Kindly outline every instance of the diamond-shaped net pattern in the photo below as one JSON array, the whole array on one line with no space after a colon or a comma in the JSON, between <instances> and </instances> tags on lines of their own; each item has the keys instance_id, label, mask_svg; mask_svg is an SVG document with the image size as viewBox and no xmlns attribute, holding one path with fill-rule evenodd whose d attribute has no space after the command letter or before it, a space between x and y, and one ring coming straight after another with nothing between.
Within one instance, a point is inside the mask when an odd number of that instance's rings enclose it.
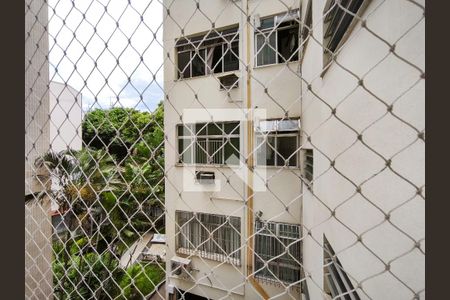
<instances>
[{"instance_id":1,"label":"diamond-shaped net pattern","mask_svg":"<svg viewBox=\"0 0 450 300\"><path fill-rule=\"evenodd\" d=\"M425 299L425 236L424 225L425 189L424 167L425 141L424 104L425 69L424 54L425 0L181 0L25 0L25 60L25 239L25 295L27 299Z\"/></svg>"}]
</instances>

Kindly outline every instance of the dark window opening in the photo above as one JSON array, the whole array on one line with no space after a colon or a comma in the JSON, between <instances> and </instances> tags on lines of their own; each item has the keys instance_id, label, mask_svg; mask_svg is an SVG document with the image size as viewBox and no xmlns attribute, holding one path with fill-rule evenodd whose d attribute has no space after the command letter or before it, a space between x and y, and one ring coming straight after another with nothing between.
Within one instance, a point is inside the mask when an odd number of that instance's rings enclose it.
<instances>
[{"instance_id":1,"label":"dark window opening","mask_svg":"<svg viewBox=\"0 0 450 300\"><path fill-rule=\"evenodd\" d=\"M256 43L256 65L258 66L281 63L291 61L299 61L299 24L300 20L299 13L299 9L291 11L271 17L262 19L255 35Z\"/></svg>"},{"instance_id":2,"label":"dark window opening","mask_svg":"<svg viewBox=\"0 0 450 300\"><path fill-rule=\"evenodd\" d=\"M278 62L294 61L298 60L298 28L291 28L278 31Z\"/></svg>"},{"instance_id":3,"label":"dark window opening","mask_svg":"<svg viewBox=\"0 0 450 300\"><path fill-rule=\"evenodd\" d=\"M220 73L239 69L239 36L238 27L236 26L230 29L212 32L205 36L205 35L181 39L177 41L176 46L177 56L178 78L188 78L207 75L214 73Z\"/></svg>"},{"instance_id":4,"label":"dark window opening","mask_svg":"<svg viewBox=\"0 0 450 300\"><path fill-rule=\"evenodd\" d=\"M300 124L298 119L294 120L271 120L261 121L256 129L257 165L266 166L290 166L294 167L298 166L298 153L297 149L299 148L299 128Z\"/></svg>"}]
</instances>

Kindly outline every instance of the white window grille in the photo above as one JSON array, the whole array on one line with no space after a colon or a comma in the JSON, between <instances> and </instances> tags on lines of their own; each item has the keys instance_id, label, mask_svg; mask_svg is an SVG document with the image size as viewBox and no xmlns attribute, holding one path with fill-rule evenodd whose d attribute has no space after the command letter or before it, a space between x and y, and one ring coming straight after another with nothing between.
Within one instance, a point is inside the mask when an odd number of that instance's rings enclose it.
<instances>
[{"instance_id":1,"label":"white window grille","mask_svg":"<svg viewBox=\"0 0 450 300\"><path fill-rule=\"evenodd\" d=\"M177 245L177 252L182 254L193 255L197 255L208 259L220 261L225 261L236 265L240 265L240 249L241 245L240 230L240 218L238 217L201 213L197 213L182 211L176 211L177 237L176 236Z\"/></svg>"},{"instance_id":2,"label":"white window grille","mask_svg":"<svg viewBox=\"0 0 450 300\"><path fill-rule=\"evenodd\" d=\"M256 66L275 64L291 61L298 61L299 57L298 51L299 47L298 38L299 40L299 9L267 18L261 19L260 24L256 31L255 38Z\"/></svg>"},{"instance_id":3,"label":"white window grille","mask_svg":"<svg viewBox=\"0 0 450 300\"><path fill-rule=\"evenodd\" d=\"M298 120L267 120L263 121L260 121L256 129L257 164L264 166L285 166L298 167L298 161L299 135L300 121Z\"/></svg>"},{"instance_id":4,"label":"white window grille","mask_svg":"<svg viewBox=\"0 0 450 300\"><path fill-rule=\"evenodd\" d=\"M301 245L299 240L301 236L301 225L270 222L256 221L255 224L256 229L255 240L255 273L257 278L283 282L288 283L293 283L300 280Z\"/></svg>"},{"instance_id":5,"label":"white window grille","mask_svg":"<svg viewBox=\"0 0 450 300\"><path fill-rule=\"evenodd\" d=\"M177 131L178 135L178 163L208 165L235 165L239 164L240 146L239 136L240 132L240 122L217 122L215 123L202 123L178 125Z\"/></svg>"},{"instance_id":6,"label":"white window grille","mask_svg":"<svg viewBox=\"0 0 450 300\"><path fill-rule=\"evenodd\" d=\"M217 31L213 31L206 35L198 35L191 37L179 39L176 44L178 75L179 79L195 77L215 73L220 73L232 71L239 69L239 34L237 25L225 30Z\"/></svg>"}]
</instances>

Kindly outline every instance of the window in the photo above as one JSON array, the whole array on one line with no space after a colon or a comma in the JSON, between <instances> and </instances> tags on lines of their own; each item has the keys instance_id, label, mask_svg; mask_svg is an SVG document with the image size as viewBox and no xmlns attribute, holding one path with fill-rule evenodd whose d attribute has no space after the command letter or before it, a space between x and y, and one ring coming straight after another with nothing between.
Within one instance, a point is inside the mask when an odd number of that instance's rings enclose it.
<instances>
[{"instance_id":1,"label":"window","mask_svg":"<svg viewBox=\"0 0 450 300\"><path fill-rule=\"evenodd\" d=\"M270 222L256 221L255 248L255 274L257 278L279 281L290 283L296 282L300 280L300 264L301 258L300 243L301 231L300 225ZM267 261L267 267L263 267Z\"/></svg>"},{"instance_id":2,"label":"window","mask_svg":"<svg viewBox=\"0 0 450 300\"><path fill-rule=\"evenodd\" d=\"M240 133L240 123L236 120L235 122L207 123L186 124L177 126L178 140L178 158L179 163L196 164L201 164L238 165L240 160L239 156L240 150L240 143L239 139Z\"/></svg>"},{"instance_id":3,"label":"window","mask_svg":"<svg viewBox=\"0 0 450 300\"><path fill-rule=\"evenodd\" d=\"M324 15L324 39L325 53L330 54L336 52L346 32L354 18L354 14L356 14L362 5L364 0L341 0L339 5L335 0L330 0L328 5L325 6ZM348 13L349 10L352 14Z\"/></svg>"},{"instance_id":4,"label":"window","mask_svg":"<svg viewBox=\"0 0 450 300\"><path fill-rule=\"evenodd\" d=\"M298 119L296 120L272 120L260 121L258 127L256 128L257 152L257 165L276 166L295 166L299 165L297 160L299 143L299 130L300 124Z\"/></svg>"},{"instance_id":5,"label":"window","mask_svg":"<svg viewBox=\"0 0 450 300\"><path fill-rule=\"evenodd\" d=\"M241 245L240 232L240 218L231 216L217 215L202 213L197 213L181 211L176 211L177 234L176 240L177 244L177 252L188 255L195 254L208 259L220 261L226 261L236 265L240 265L240 249Z\"/></svg>"},{"instance_id":6,"label":"window","mask_svg":"<svg viewBox=\"0 0 450 300\"><path fill-rule=\"evenodd\" d=\"M312 30L312 0L309 0L307 6L305 15L304 20L302 31L301 36L302 34L302 39L303 41L307 39L308 36Z\"/></svg>"},{"instance_id":7,"label":"window","mask_svg":"<svg viewBox=\"0 0 450 300\"><path fill-rule=\"evenodd\" d=\"M313 179L313 165L314 161L313 154L313 150L311 149L305 149L303 152L304 157L303 158L303 176L307 181L309 184Z\"/></svg>"},{"instance_id":8,"label":"window","mask_svg":"<svg viewBox=\"0 0 450 300\"><path fill-rule=\"evenodd\" d=\"M324 253L323 251L324 259L324 291L334 299L345 300L360 300L360 297L358 295L349 278L345 272L334 251L324 235Z\"/></svg>"},{"instance_id":9,"label":"window","mask_svg":"<svg viewBox=\"0 0 450 300\"><path fill-rule=\"evenodd\" d=\"M229 29L220 31L214 31L206 35L197 36L189 38L181 38L176 44L178 74L178 78L188 78L206 75L214 73L219 73L237 70L239 69L239 39L238 26Z\"/></svg>"},{"instance_id":10,"label":"window","mask_svg":"<svg viewBox=\"0 0 450 300\"><path fill-rule=\"evenodd\" d=\"M281 63L288 61L297 61L299 57L298 53L299 49L299 45L298 41L299 37L299 9L293 11L262 19L255 35L256 45L256 65L258 66Z\"/></svg>"}]
</instances>

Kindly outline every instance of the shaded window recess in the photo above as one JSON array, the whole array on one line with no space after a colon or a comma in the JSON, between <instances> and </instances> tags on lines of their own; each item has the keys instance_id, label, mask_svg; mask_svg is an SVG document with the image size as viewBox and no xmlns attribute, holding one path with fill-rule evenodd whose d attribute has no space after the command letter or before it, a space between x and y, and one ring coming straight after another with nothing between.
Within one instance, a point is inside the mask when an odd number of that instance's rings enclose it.
<instances>
[{"instance_id":1,"label":"shaded window recess","mask_svg":"<svg viewBox=\"0 0 450 300\"><path fill-rule=\"evenodd\" d=\"M238 26L236 25L231 28L224 30L215 30L205 35L199 35L191 37L181 38L176 42L177 64L178 79L188 78L207 75L215 73L221 73L231 71L239 70L239 37Z\"/></svg>"}]
</instances>

